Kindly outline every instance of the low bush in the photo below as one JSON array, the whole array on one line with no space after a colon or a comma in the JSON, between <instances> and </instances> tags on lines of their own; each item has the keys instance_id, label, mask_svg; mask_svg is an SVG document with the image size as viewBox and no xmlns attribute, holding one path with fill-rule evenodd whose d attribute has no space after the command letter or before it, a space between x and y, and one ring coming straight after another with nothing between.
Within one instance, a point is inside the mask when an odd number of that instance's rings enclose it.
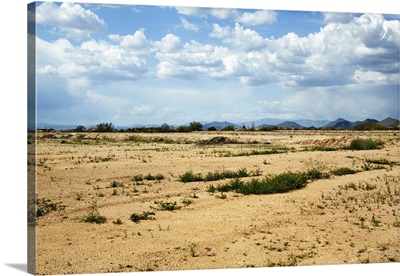
<instances>
[{"instance_id":1,"label":"low bush","mask_svg":"<svg viewBox=\"0 0 400 276\"><path fill-rule=\"evenodd\" d=\"M188 171L179 176L179 181L186 183L187 182L194 182L203 181L204 178L198 173L196 174L192 172L194 171Z\"/></svg>"},{"instance_id":2,"label":"low bush","mask_svg":"<svg viewBox=\"0 0 400 276\"><path fill-rule=\"evenodd\" d=\"M153 212L144 212L141 214L133 213L130 217L130 219L134 222L139 222L141 220L149 220L153 219L152 215L153 216L156 214Z\"/></svg>"},{"instance_id":3,"label":"low bush","mask_svg":"<svg viewBox=\"0 0 400 276\"><path fill-rule=\"evenodd\" d=\"M90 223L94 223L98 224L105 223L107 220L105 216L101 216L98 211L97 208L97 203L95 200L90 207L89 211L87 216L82 219L83 222Z\"/></svg>"},{"instance_id":4,"label":"low bush","mask_svg":"<svg viewBox=\"0 0 400 276\"><path fill-rule=\"evenodd\" d=\"M155 204L158 204L158 208L154 208L160 211L171 211L178 210L182 208L182 206L178 206L177 203L178 202L168 202L158 201L154 201Z\"/></svg>"},{"instance_id":5,"label":"low bush","mask_svg":"<svg viewBox=\"0 0 400 276\"><path fill-rule=\"evenodd\" d=\"M310 168L305 174L308 179L311 180L326 179L330 177L329 173L325 173L320 170L321 169L314 168Z\"/></svg>"},{"instance_id":6,"label":"low bush","mask_svg":"<svg viewBox=\"0 0 400 276\"><path fill-rule=\"evenodd\" d=\"M226 199L227 197L227 195L222 192L221 193L220 195L216 195L215 197L221 199Z\"/></svg>"},{"instance_id":7,"label":"low bush","mask_svg":"<svg viewBox=\"0 0 400 276\"><path fill-rule=\"evenodd\" d=\"M96 223L98 224L105 223L107 219L106 218L105 216L95 215L89 215L83 219L83 222L90 223Z\"/></svg>"},{"instance_id":8,"label":"low bush","mask_svg":"<svg viewBox=\"0 0 400 276\"><path fill-rule=\"evenodd\" d=\"M354 174L358 172L357 170L354 170L350 168L344 167L342 167L337 169L330 172L334 175L339 176L350 174Z\"/></svg>"},{"instance_id":9,"label":"low bush","mask_svg":"<svg viewBox=\"0 0 400 276\"><path fill-rule=\"evenodd\" d=\"M383 143L382 141L379 141L368 138L369 139L356 139L352 140L350 145L349 148L351 150L370 150L379 149L382 147Z\"/></svg>"},{"instance_id":10,"label":"low bush","mask_svg":"<svg viewBox=\"0 0 400 276\"><path fill-rule=\"evenodd\" d=\"M206 191L210 193L214 193L216 191L216 187L215 186L211 184L211 185L208 186L206 190Z\"/></svg>"},{"instance_id":11,"label":"low bush","mask_svg":"<svg viewBox=\"0 0 400 276\"><path fill-rule=\"evenodd\" d=\"M150 173L144 177L144 179L149 180L160 180L164 179L164 176L162 174L152 175Z\"/></svg>"},{"instance_id":12,"label":"low bush","mask_svg":"<svg viewBox=\"0 0 400 276\"><path fill-rule=\"evenodd\" d=\"M382 159L367 159L366 162L378 165L386 165L391 166L399 164L399 162L394 161L390 161L384 158L380 158Z\"/></svg>"},{"instance_id":13,"label":"low bush","mask_svg":"<svg viewBox=\"0 0 400 276\"><path fill-rule=\"evenodd\" d=\"M253 179L247 182L245 182L237 178L232 180L227 184L216 187L216 190L220 192L236 191L236 192L244 194L264 194L283 193L288 192L295 189L299 189L305 187L309 179L310 179L307 173L302 173L286 172L284 173L270 177L266 177L261 180L257 179Z\"/></svg>"},{"instance_id":14,"label":"low bush","mask_svg":"<svg viewBox=\"0 0 400 276\"><path fill-rule=\"evenodd\" d=\"M114 181L110 183L110 187L115 188L120 187L124 187L123 183L117 182L118 181Z\"/></svg>"},{"instance_id":15,"label":"low bush","mask_svg":"<svg viewBox=\"0 0 400 276\"><path fill-rule=\"evenodd\" d=\"M53 211L56 211L63 210L67 207L65 205L61 205L62 202L54 203L50 200L52 199L45 198L39 199L40 198L35 198L34 201L37 207L36 210L36 216L37 218L45 215Z\"/></svg>"},{"instance_id":16,"label":"low bush","mask_svg":"<svg viewBox=\"0 0 400 276\"><path fill-rule=\"evenodd\" d=\"M41 199L37 199L36 202L37 206L36 215L38 217L43 216L53 211L57 210L57 204L53 203L50 199L43 198Z\"/></svg>"},{"instance_id":17,"label":"low bush","mask_svg":"<svg viewBox=\"0 0 400 276\"><path fill-rule=\"evenodd\" d=\"M163 178L165 177L161 174L159 174L153 175L149 173L150 174L148 174L144 176L141 174L140 174L133 176L132 181L138 182L142 182L144 180L157 180L157 181L165 179Z\"/></svg>"},{"instance_id":18,"label":"low bush","mask_svg":"<svg viewBox=\"0 0 400 276\"><path fill-rule=\"evenodd\" d=\"M113 224L120 225L124 223L118 218L116 221L113 221Z\"/></svg>"},{"instance_id":19,"label":"low bush","mask_svg":"<svg viewBox=\"0 0 400 276\"><path fill-rule=\"evenodd\" d=\"M204 177L202 174L198 173L194 173L191 171L186 172L183 174L179 176L179 181L186 183L186 182L211 181L215 181L225 179L238 178L242 177L255 176L259 176L261 173L259 169L254 172L250 173L248 172L246 168L241 168L237 171L224 171L220 172L218 171L212 172L208 172Z\"/></svg>"}]
</instances>

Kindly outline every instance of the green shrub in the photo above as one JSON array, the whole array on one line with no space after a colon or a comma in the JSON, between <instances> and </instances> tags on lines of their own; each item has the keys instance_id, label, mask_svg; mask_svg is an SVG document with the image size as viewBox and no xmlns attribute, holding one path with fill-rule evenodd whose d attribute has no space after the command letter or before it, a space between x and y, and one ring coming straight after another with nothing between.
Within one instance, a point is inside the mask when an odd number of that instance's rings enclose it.
<instances>
[{"instance_id":1,"label":"green shrub","mask_svg":"<svg viewBox=\"0 0 400 276\"><path fill-rule=\"evenodd\" d=\"M218 172L208 172L204 178L202 176L201 178L202 180L207 181L214 181L218 180L222 178L222 175Z\"/></svg>"},{"instance_id":2,"label":"green shrub","mask_svg":"<svg viewBox=\"0 0 400 276\"><path fill-rule=\"evenodd\" d=\"M221 199L226 199L227 197L227 195L222 192L221 193L220 195L216 195L215 197Z\"/></svg>"},{"instance_id":3,"label":"green shrub","mask_svg":"<svg viewBox=\"0 0 400 276\"><path fill-rule=\"evenodd\" d=\"M188 199L183 199L182 202L185 206L187 206L193 203L193 201Z\"/></svg>"},{"instance_id":4,"label":"green shrub","mask_svg":"<svg viewBox=\"0 0 400 276\"><path fill-rule=\"evenodd\" d=\"M354 170L350 168L344 167L342 167L332 171L332 174L338 176L340 176L350 174L354 174L358 172L357 170Z\"/></svg>"},{"instance_id":5,"label":"green shrub","mask_svg":"<svg viewBox=\"0 0 400 276\"><path fill-rule=\"evenodd\" d=\"M150 220L154 218L152 216L156 214L153 212L144 212L141 214L133 213L130 217L130 219L134 222L139 222L141 220Z\"/></svg>"},{"instance_id":6,"label":"green shrub","mask_svg":"<svg viewBox=\"0 0 400 276\"><path fill-rule=\"evenodd\" d=\"M369 138L367 139L356 139L352 140L350 145L349 148L351 150L369 150L380 149L383 144L383 142L381 141L377 141Z\"/></svg>"},{"instance_id":7,"label":"green shrub","mask_svg":"<svg viewBox=\"0 0 400 276\"><path fill-rule=\"evenodd\" d=\"M53 203L50 199L43 198L41 199L37 199L36 202L37 206L37 210L36 213L37 217L43 216L52 211L58 210L57 209L57 204Z\"/></svg>"},{"instance_id":8,"label":"green shrub","mask_svg":"<svg viewBox=\"0 0 400 276\"><path fill-rule=\"evenodd\" d=\"M183 174L179 176L179 181L184 182L188 182L209 181L215 181L223 179L232 178L247 177L251 175L256 176L260 175L261 173L259 169L254 172L251 174L248 172L246 168L240 168L237 172L231 171L224 171L220 172L218 171L212 172L208 172L204 177L202 174L198 173L196 174L191 171L186 172Z\"/></svg>"},{"instance_id":9,"label":"green shrub","mask_svg":"<svg viewBox=\"0 0 400 276\"><path fill-rule=\"evenodd\" d=\"M124 186L123 183L117 182L118 181L114 181L110 183L110 187L115 188L119 187L123 187Z\"/></svg>"},{"instance_id":10,"label":"green shrub","mask_svg":"<svg viewBox=\"0 0 400 276\"><path fill-rule=\"evenodd\" d=\"M156 176L155 174L155 180L163 180L164 178L165 177L161 174L157 174Z\"/></svg>"},{"instance_id":11,"label":"green shrub","mask_svg":"<svg viewBox=\"0 0 400 276\"><path fill-rule=\"evenodd\" d=\"M209 185L206 191L210 193L214 193L216 191L216 187L215 186L211 184L212 185Z\"/></svg>"},{"instance_id":12,"label":"green shrub","mask_svg":"<svg viewBox=\"0 0 400 276\"><path fill-rule=\"evenodd\" d=\"M179 176L179 181L186 183L187 182L194 182L203 181L203 176L202 178L201 174L194 174L193 171L189 171Z\"/></svg>"},{"instance_id":13,"label":"green shrub","mask_svg":"<svg viewBox=\"0 0 400 276\"><path fill-rule=\"evenodd\" d=\"M244 182L239 179L235 179L231 180L228 184L216 187L216 190L220 192L236 191L236 192L244 194L262 194L283 193L287 192L291 190L298 189L305 187L310 177L305 173L286 172L272 177L266 177L262 180L256 179L252 179L248 182Z\"/></svg>"},{"instance_id":14,"label":"green shrub","mask_svg":"<svg viewBox=\"0 0 400 276\"><path fill-rule=\"evenodd\" d=\"M149 174L143 177L146 180L163 180L164 178L165 177L161 174L153 175L149 173Z\"/></svg>"},{"instance_id":15,"label":"green shrub","mask_svg":"<svg viewBox=\"0 0 400 276\"><path fill-rule=\"evenodd\" d=\"M101 216L98 211L97 209L97 205L96 201L94 201L91 206L89 210L88 215L82 219L83 222L90 223L96 223L98 224L105 223L107 219L106 218L105 216Z\"/></svg>"},{"instance_id":16,"label":"green shrub","mask_svg":"<svg viewBox=\"0 0 400 276\"><path fill-rule=\"evenodd\" d=\"M164 211L171 211L178 210L182 208L182 206L178 206L176 202L168 202L158 201L154 201L155 204L158 204L158 206L157 210Z\"/></svg>"},{"instance_id":17,"label":"green shrub","mask_svg":"<svg viewBox=\"0 0 400 276\"><path fill-rule=\"evenodd\" d=\"M329 178L329 174L327 173L322 172L322 171L316 168L311 168L306 172L306 176L309 180L313 180L324 179Z\"/></svg>"},{"instance_id":18,"label":"green shrub","mask_svg":"<svg viewBox=\"0 0 400 276\"><path fill-rule=\"evenodd\" d=\"M83 220L84 222L89 223L96 223L98 224L105 223L107 219L106 218L105 216L95 215L90 215L86 217Z\"/></svg>"},{"instance_id":19,"label":"green shrub","mask_svg":"<svg viewBox=\"0 0 400 276\"><path fill-rule=\"evenodd\" d=\"M138 182L142 182L143 180L143 175L139 174L140 175L135 175L132 179L132 181Z\"/></svg>"}]
</instances>

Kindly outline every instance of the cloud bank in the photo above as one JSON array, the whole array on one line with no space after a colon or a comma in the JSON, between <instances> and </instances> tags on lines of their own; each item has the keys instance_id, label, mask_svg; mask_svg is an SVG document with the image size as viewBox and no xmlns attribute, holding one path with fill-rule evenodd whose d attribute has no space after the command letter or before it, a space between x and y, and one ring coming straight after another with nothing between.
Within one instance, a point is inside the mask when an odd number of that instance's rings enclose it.
<instances>
[{"instance_id":1,"label":"cloud bank","mask_svg":"<svg viewBox=\"0 0 400 276\"><path fill-rule=\"evenodd\" d=\"M166 96L152 102L144 96L139 100L131 96L135 82L151 83L154 88L158 82L162 85L166 83L182 87L181 82L197 80L214 88L220 86L235 87L236 91L251 91L252 106L246 109L255 116L302 116L315 117L324 115L333 117L340 112L351 115L360 102L370 109L358 113L370 116L374 114L395 113L395 105L379 95L380 91L389 97L398 99L399 79L399 58L400 20L387 20L379 14L322 13L320 29L301 37L290 29L280 37L266 36L260 27L279 24L279 12L262 10L248 11L233 9L174 8L176 21L182 25L158 37L146 29L146 24L128 33L107 33L107 23L93 11L77 4L65 3L60 5L44 2L37 7L37 24L50 27L49 32L58 33L59 38L50 41L37 36L37 72L40 80L47 81L52 77L65 83L64 96L72 106L75 99L93 106L101 105L117 118L132 119L136 117L160 120L160 115L172 110L184 114L184 107L175 108ZM117 108L107 107L106 102L126 106L131 117L116 112ZM202 101L205 91L194 91L192 95ZM101 39L92 38L93 33L105 33ZM240 95L232 90L231 96L238 100ZM102 89L106 86L115 88L107 93ZM353 100L348 103L340 99L346 97ZM171 90L159 87L167 95ZM224 105L222 100L215 108L219 108ZM264 89L272 86L279 89ZM46 92L50 99L55 98ZM317 97L318 103L312 101Z\"/></svg>"}]
</instances>

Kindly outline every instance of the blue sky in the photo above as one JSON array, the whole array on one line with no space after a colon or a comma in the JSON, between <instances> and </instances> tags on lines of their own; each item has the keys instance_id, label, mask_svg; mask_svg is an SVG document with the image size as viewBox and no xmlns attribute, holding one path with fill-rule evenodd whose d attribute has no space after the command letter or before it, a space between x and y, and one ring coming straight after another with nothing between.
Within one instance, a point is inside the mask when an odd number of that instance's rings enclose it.
<instances>
[{"instance_id":1,"label":"blue sky","mask_svg":"<svg viewBox=\"0 0 400 276\"><path fill-rule=\"evenodd\" d=\"M264 118L334 120L340 117L355 121L370 118L381 119L399 116L399 58L400 24L398 16L377 14L258 10L248 9L157 6L47 2L37 2L36 23L37 122L53 124L96 124L100 122L112 122L116 125L149 124L182 124L193 121L228 121L240 123Z\"/></svg>"}]
</instances>

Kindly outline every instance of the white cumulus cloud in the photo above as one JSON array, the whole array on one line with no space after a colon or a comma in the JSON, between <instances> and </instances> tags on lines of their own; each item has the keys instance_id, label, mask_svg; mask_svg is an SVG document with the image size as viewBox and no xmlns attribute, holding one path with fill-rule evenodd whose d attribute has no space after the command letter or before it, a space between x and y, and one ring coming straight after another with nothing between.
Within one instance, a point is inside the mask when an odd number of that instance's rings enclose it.
<instances>
[{"instance_id":1,"label":"white cumulus cloud","mask_svg":"<svg viewBox=\"0 0 400 276\"><path fill-rule=\"evenodd\" d=\"M98 17L95 13L88 9L84 9L81 5L67 2L63 3L59 6L57 4L50 2L44 2L38 6L36 10L36 22L39 24L44 24L53 26L66 33L69 38L80 40L90 39L90 34L102 32L106 29L106 24L104 20Z\"/></svg>"},{"instance_id":2,"label":"white cumulus cloud","mask_svg":"<svg viewBox=\"0 0 400 276\"><path fill-rule=\"evenodd\" d=\"M236 20L241 23L245 25L250 26L266 24L270 24L276 22L277 18L277 13L273 11L263 10L259 10L255 12L246 12L242 14L237 16Z\"/></svg>"},{"instance_id":3,"label":"white cumulus cloud","mask_svg":"<svg viewBox=\"0 0 400 276\"><path fill-rule=\"evenodd\" d=\"M237 9L225 8L209 8L187 7L177 7L177 12L184 15L191 16L207 17L210 16L219 19L229 19L243 24L247 26L252 26L266 24L270 24L276 22L277 18L277 14L275 11L263 10L246 11L246 12Z\"/></svg>"},{"instance_id":4,"label":"white cumulus cloud","mask_svg":"<svg viewBox=\"0 0 400 276\"><path fill-rule=\"evenodd\" d=\"M183 26L185 30L188 30L197 32L199 29L199 27L194 24L190 23L184 18L181 17L180 19Z\"/></svg>"}]
</instances>

